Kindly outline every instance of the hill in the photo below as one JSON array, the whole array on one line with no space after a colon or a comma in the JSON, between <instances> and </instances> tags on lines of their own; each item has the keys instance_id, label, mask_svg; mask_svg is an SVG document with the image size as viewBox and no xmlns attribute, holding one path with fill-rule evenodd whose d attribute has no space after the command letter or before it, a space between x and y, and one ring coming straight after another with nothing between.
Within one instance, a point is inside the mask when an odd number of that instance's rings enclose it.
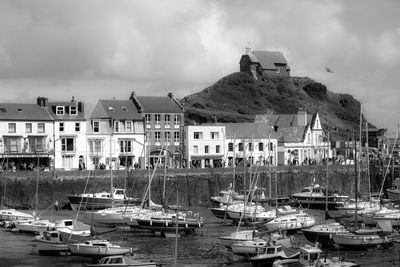
<instances>
[{"instance_id":1,"label":"hill","mask_svg":"<svg viewBox=\"0 0 400 267\"><path fill-rule=\"evenodd\" d=\"M270 77L263 80L256 80L250 75L245 73L237 72L229 75L221 79L213 85L197 93L187 96L180 100L185 109L185 124L189 125L213 122L253 122L255 114L263 114L269 112L273 112L279 114L289 114L296 113L301 108L305 108L308 113L318 112L324 129L337 126L338 130L332 134L333 138L347 138L347 129L351 133L358 131L359 125L359 117L360 103L348 94L337 94L329 91L326 86L311 79L306 77Z\"/></svg>"}]
</instances>

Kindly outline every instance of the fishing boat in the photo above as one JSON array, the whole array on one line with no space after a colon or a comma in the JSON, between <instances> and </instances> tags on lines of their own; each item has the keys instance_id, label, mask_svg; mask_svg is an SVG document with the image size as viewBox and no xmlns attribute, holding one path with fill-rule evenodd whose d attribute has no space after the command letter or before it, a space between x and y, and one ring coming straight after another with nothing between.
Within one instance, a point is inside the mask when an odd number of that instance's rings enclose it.
<instances>
[{"instance_id":1,"label":"fishing boat","mask_svg":"<svg viewBox=\"0 0 400 267\"><path fill-rule=\"evenodd\" d=\"M300 211L300 213L280 216L266 223L260 224L258 224L258 228L265 229L269 231L289 231L298 230L310 227L314 225L315 225L315 219L311 214Z\"/></svg>"},{"instance_id":2,"label":"fishing boat","mask_svg":"<svg viewBox=\"0 0 400 267\"><path fill-rule=\"evenodd\" d=\"M123 247L114 244L106 240L88 240L81 243L77 243L67 244L70 250L73 255L96 258L101 258L106 256L119 255L124 255L132 252L132 248L128 247Z\"/></svg>"},{"instance_id":3,"label":"fishing boat","mask_svg":"<svg viewBox=\"0 0 400 267\"><path fill-rule=\"evenodd\" d=\"M334 257L328 258L326 254L324 258L320 256L323 251L316 246L305 245L305 246L300 247L300 255L298 259L283 259L277 260L273 263L272 267L296 267L294 266L303 267L359 267L359 265L353 262L347 261L342 260L344 259L339 259L338 257Z\"/></svg>"},{"instance_id":4,"label":"fishing boat","mask_svg":"<svg viewBox=\"0 0 400 267\"><path fill-rule=\"evenodd\" d=\"M332 244L332 235L336 233L340 233L347 232L349 231L344 226L339 223L335 222L331 223L324 224L316 225L306 229L302 229L302 231L305 237L309 242L314 243L318 242L319 243L323 245L327 245Z\"/></svg>"},{"instance_id":5,"label":"fishing boat","mask_svg":"<svg viewBox=\"0 0 400 267\"><path fill-rule=\"evenodd\" d=\"M398 202L400 201L400 178L397 178L393 181L392 186L390 189L386 189L387 196L389 200L393 201Z\"/></svg>"},{"instance_id":6,"label":"fishing boat","mask_svg":"<svg viewBox=\"0 0 400 267\"><path fill-rule=\"evenodd\" d=\"M342 206L349 201L349 196L343 195L337 193L327 192L327 188L316 184L310 186L304 187L300 192L289 195L291 200L294 205L303 207L304 208L324 210L327 204L329 210L336 210Z\"/></svg>"},{"instance_id":7,"label":"fishing boat","mask_svg":"<svg viewBox=\"0 0 400 267\"><path fill-rule=\"evenodd\" d=\"M73 210L77 210L80 208L89 210L96 209L94 210L110 208L115 205L119 205L140 204L140 198L128 198L125 193L125 189L115 188L111 193L105 191L97 193L85 193L74 195L69 195L68 198L69 201Z\"/></svg>"},{"instance_id":8,"label":"fishing boat","mask_svg":"<svg viewBox=\"0 0 400 267\"><path fill-rule=\"evenodd\" d=\"M210 199L212 206L218 206L221 204L225 205L234 203L236 201L243 201L244 199L244 195L239 195L239 193L235 192L235 190L230 187L226 190L221 190L218 195L219 196L214 196L210 197Z\"/></svg>"},{"instance_id":9,"label":"fishing boat","mask_svg":"<svg viewBox=\"0 0 400 267\"><path fill-rule=\"evenodd\" d=\"M265 267L272 266L274 262L275 261L281 259L294 259L299 257L300 253L300 252L299 248L294 248L290 246L274 245L273 245L261 249L259 254L250 258L251 263L256 267Z\"/></svg>"},{"instance_id":10,"label":"fishing boat","mask_svg":"<svg viewBox=\"0 0 400 267\"><path fill-rule=\"evenodd\" d=\"M72 254L71 253L67 243L65 243L59 231L55 230L51 230L49 231L45 231L38 235L32 240L37 249L39 253L39 254L48 255L59 255L63 256Z\"/></svg>"},{"instance_id":11,"label":"fishing boat","mask_svg":"<svg viewBox=\"0 0 400 267\"><path fill-rule=\"evenodd\" d=\"M117 256L112 256L104 257L97 263L86 264L85 266L88 267L100 267L104 266L109 267L154 267L162 266L154 262L150 261L149 262L136 259L125 256L119 255L115 255Z\"/></svg>"},{"instance_id":12,"label":"fishing boat","mask_svg":"<svg viewBox=\"0 0 400 267\"><path fill-rule=\"evenodd\" d=\"M226 236L219 237L219 239L226 248L231 249L232 244L236 242L245 241L252 241L258 239L260 239L260 234L258 230L254 229L252 230L241 230L235 231L232 233Z\"/></svg>"},{"instance_id":13,"label":"fishing boat","mask_svg":"<svg viewBox=\"0 0 400 267\"><path fill-rule=\"evenodd\" d=\"M6 221L25 220L29 220L27 219L33 220L34 218L35 217L31 214L26 213L18 211L14 209L4 209L0 210L0 221Z\"/></svg>"}]
</instances>

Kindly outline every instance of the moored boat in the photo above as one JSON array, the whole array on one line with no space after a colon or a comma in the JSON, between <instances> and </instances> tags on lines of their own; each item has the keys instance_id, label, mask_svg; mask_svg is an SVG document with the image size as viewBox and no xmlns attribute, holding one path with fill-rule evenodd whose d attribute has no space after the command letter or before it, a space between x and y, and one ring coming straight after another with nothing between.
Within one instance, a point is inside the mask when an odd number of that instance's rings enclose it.
<instances>
[{"instance_id":1,"label":"moored boat","mask_svg":"<svg viewBox=\"0 0 400 267\"><path fill-rule=\"evenodd\" d=\"M393 234L373 233L364 233L346 232L338 233L332 234L332 238L334 243L342 247L357 249L363 249L371 247L383 246L387 246L393 243L395 237Z\"/></svg>"},{"instance_id":2,"label":"moored boat","mask_svg":"<svg viewBox=\"0 0 400 267\"><path fill-rule=\"evenodd\" d=\"M25 233L34 234L39 233L50 229L54 227L55 224L47 220L46 220L37 219L33 220L15 221L15 227L19 230L17 231Z\"/></svg>"},{"instance_id":3,"label":"moored boat","mask_svg":"<svg viewBox=\"0 0 400 267\"><path fill-rule=\"evenodd\" d=\"M271 245L287 245L294 241L294 237L287 237L280 234L274 233L267 237L259 238L252 240L240 241L232 243L230 247L233 253L240 256L251 257L259 254L260 250Z\"/></svg>"},{"instance_id":4,"label":"moored boat","mask_svg":"<svg viewBox=\"0 0 400 267\"><path fill-rule=\"evenodd\" d=\"M71 253L67 243L65 243L60 234L61 233L56 230L53 230L49 231L45 231L41 233L43 234L38 235L32 240L37 249L39 253L39 254L48 255L70 255Z\"/></svg>"},{"instance_id":5,"label":"moored boat","mask_svg":"<svg viewBox=\"0 0 400 267\"><path fill-rule=\"evenodd\" d=\"M104 257L97 263L86 264L85 266L88 267L100 267L102 266L113 267L156 267L161 265L151 261L148 262L146 261L135 259L121 255L115 255L117 256L112 256Z\"/></svg>"},{"instance_id":6,"label":"moored boat","mask_svg":"<svg viewBox=\"0 0 400 267\"><path fill-rule=\"evenodd\" d=\"M315 218L310 214L309 214L302 211L300 213L296 214L284 215L276 218L266 223L260 224L258 224L258 228L265 229L269 231L290 231L302 229L310 227L314 225L315 223Z\"/></svg>"},{"instance_id":7,"label":"moored boat","mask_svg":"<svg viewBox=\"0 0 400 267\"><path fill-rule=\"evenodd\" d=\"M396 202L400 202L400 178L397 178L393 181L392 186L392 187L388 189L386 189L387 196L389 200Z\"/></svg>"},{"instance_id":8,"label":"moored boat","mask_svg":"<svg viewBox=\"0 0 400 267\"><path fill-rule=\"evenodd\" d=\"M311 227L306 229L302 229L302 231L305 237L309 242L314 243L318 242L319 243L324 245L328 245L332 243L332 235L336 233L348 232L344 226L339 223L334 222L334 223L315 225Z\"/></svg>"},{"instance_id":9,"label":"moored boat","mask_svg":"<svg viewBox=\"0 0 400 267\"><path fill-rule=\"evenodd\" d=\"M31 214L26 213L18 211L14 209L4 209L0 210L0 221L5 221L24 220L33 220L34 218L35 217Z\"/></svg>"},{"instance_id":10,"label":"moored boat","mask_svg":"<svg viewBox=\"0 0 400 267\"><path fill-rule=\"evenodd\" d=\"M96 258L101 258L106 256L119 255L124 255L132 252L132 248L127 247L123 247L114 244L106 240L88 240L81 243L73 243L68 245L69 248L72 254L75 255Z\"/></svg>"},{"instance_id":11,"label":"moored boat","mask_svg":"<svg viewBox=\"0 0 400 267\"><path fill-rule=\"evenodd\" d=\"M115 188L112 193L108 192L90 193L84 193L76 195L69 195L68 198L69 201L73 210L84 209L90 210L95 209L95 210L102 209L110 208L116 205L127 205L140 204L140 198L128 198L125 193L124 189Z\"/></svg>"},{"instance_id":12,"label":"moored boat","mask_svg":"<svg viewBox=\"0 0 400 267\"><path fill-rule=\"evenodd\" d=\"M290 246L274 245L273 245L261 249L259 254L250 258L251 263L256 267L265 267L272 266L272 265L276 260L285 259L293 259L298 258L300 254L300 250L298 248L294 248Z\"/></svg>"}]
</instances>

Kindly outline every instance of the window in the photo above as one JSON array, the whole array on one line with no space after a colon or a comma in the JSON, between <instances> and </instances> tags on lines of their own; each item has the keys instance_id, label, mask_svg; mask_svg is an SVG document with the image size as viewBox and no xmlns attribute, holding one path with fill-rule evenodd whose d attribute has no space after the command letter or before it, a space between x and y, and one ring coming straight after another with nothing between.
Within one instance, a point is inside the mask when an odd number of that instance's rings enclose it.
<instances>
[{"instance_id":1,"label":"window","mask_svg":"<svg viewBox=\"0 0 400 267\"><path fill-rule=\"evenodd\" d=\"M209 147L207 144L205 147L205 154L208 154L209 152Z\"/></svg>"},{"instance_id":2,"label":"window","mask_svg":"<svg viewBox=\"0 0 400 267\"><path fill-rule=\"evenodd\" d=\"M258 145L258 149L261 153L264 149L264 145L261 141Z\"/></svg>"},{"instance_id":3,"label":"window","mask_svg":"<svg viewBox=\"0 0 400 267\"><path fill-rule=\"evenodd\" d=\"M198 154L198 147L199 146L195 145L193 147L193 154Z\"/></svg>"},{"instance_id":4,"label":"window","mask_svg":"<svg viewBox=\"0 0 400 267\"><path fill-rule=\"evenodd\" d=\"M25 126L25 132L28 133L32 133L32 123L26 123Z\"/></svg>"},{"instance_id":5,"label":"window","mask_svg":"<svg viewBox=\"0 0 400 267\"><path fill-rule=\"evenodd\" d=\"M72 115L77 115L77 107L75 106L70 106L69 114Z\"/></svg>"},{"instance_id":6,"label":"window","mask_svg":"<svg viewBox=\"0 0 400 267\"><path fill-rule=\"evenodd\" d=\"M100 125L99 121L93 121L93 132L97 133L100 132Z\"/></svg>"},{"instance_id":7,"label":"window","mask_svg":"<svg viewBox=\"0 0 400 267\"><path fill-rule=\"evenodd\" d=\"M253 151L253 144L252 143L248 143L248 147L249 151Z\"/></svg>"},{"instance_id":8,"label":"window","mask_svg":"<svg viewBox=\"0 0 400 267\"><path fill-rule=\"evenodd\" d=\"M273 151L273 144L271 141L269 144L269 150L272 151Z\"/></svg>"},{"instance_id":9,"label":"window","mask_svg":"<svg viewBox=\"0 0 400 267\"><path fill-rule=\"evenodd\" d=\"M18 152L18 140L14 138L10 138L9 140L9 144L10 152Z\"/></svg>"},{"instance_id":10,"label":"window","mask_svg":"<svg viewBox=\"0 0 400 267\"><path fill-rule=\"evenodd\" d=\"M311 143L311 136L309 132L307 135L307 142L310 143Z\"/></svg>"},{"instance_id":11,"label":"window","mask_svg":"<svg viewBox=\"0 0 400 267\"><path fill-rule=\"evenodd\" d=\"M64 124L65 123L61 122L59 124L59 130L60 132L64 132Z\"/></svg>"},{"instance_id":12,"label":"window","mask_svg":"<svg viewBox=\"0 0 400 267\"><path fill-rule=\"evenodd\" d=\"M216 145L216 153L220 153L220 145Z\"/></svg>"},{"instance_id":13,"label":"window","mask_svg":"<svg viewBox=\"0 0 400 267\"><path fill-rule=\"evenodd\" d=\"M80 123L78 122L79 123L75 123L75 132L80 132Z\"/></svg>"},{"instance_id":14,"label":"window","mask_svg":"<svg viewBox=\"0 0 400 267\"><path fill-rule=\"evenodd\" d=\"M109 111L113 112L114 110L114 108L110 106L108 108Z\"/></svg>"},{"instance_id":15,"label":"window","mask_svg":"<svg viewBox=\"0 0 400 267\"><path fill-rule=\"evenodd\" d=\"M37 132L40 133L44 133L45 131L45 124L43 123L38 123L37 126Z\"/></svg>"},{"instance_id":16,"label":"window","mask_svg":"<svg viewBox=\"0 0 400 267\"><path fill-rule=\"evenodd\" d=\"M243 151L243 143L239 143L238 145L238 149L239 151Z\"/></svg>"},{"instance_id":17,"label":"window","mask_svg":"<svg viewBox=\"0 0 400 267\"><path fill-rule=\"evenodd\" d=\"M219 139L219 133L217 132L211 132L211 139Z\"/></svg>"},{"instance_id":18,"label":"window","mask_svg":"<svg viewBox=\"0 0 400 267\"><path fill-rule=\"evenodd\" d=\"M203 137L203 133L201 132L194 132L194 139L202 139Z\"/></svg>"},{"instance_id":19,"label":"window","mask_svg":"<svg viewBox=\"0 0 400 267\"><path fill-rule=\"evenodd\" d=\"M164 137L166 142L171 142L170 137L171 137L170 132L165 132Z\"/></svg>"},{"instance_id":20,"label":"window","mask_svg":"<svg viewBox=\"0 0 400 267\"><path fill-rule=\"evenodd\" d=\"M128 140L124 140L120 141L120 152L123 153L128 153L132 152L132 141Z\"/></svg>"},{"instance_id":21,"label":"window","mask_svg":"<svg viewBox=\"0 0 400 267\"><path fill-rule=\"evenodd\" d=\"M160 119L161 115L159 114L155 114L155 124L156 126L160 126Z\"/></svg>"},{"instance_id":22,"label":"window","mask_svg":"<svg viewBox=\"0 0 400 267\"><path fill-rule=\"evenodd\" d=\"M74 138L61 138L61 148L62 152L73 152L75 151L74 146Z\"/></svg>"},{"instance_id":23,"label":"window","mask_svg":"<svg viewBox=\"0 0 400 267\"><path fill-rule=\"evenodd\" d=\"M178 132L174 132L174 141L175 143L179 143L180 141L180 133Z\"/></svg>"},{"instance_id":24,"label":"window","mask_svg":"<svg viewBox=\"0 0 400 267\"><path fill-rule=\"evenodd\" d=\"M119 131L120 133L120 122L118 121L114 121L114 132L118 133Z\"/></svg>"},{"instance_id":25,"label":"window","mask_svg":"<svg viewBox=\"0 0 400 267\"><path fill-rule=\"evenodd\" d=\"M101 153L102 151L102 141L100 140L89 140L89 149L90 153Z\"/></svg>"},{"instance_id":26,"label":"window","mask_svg":"<svg viewBox=\"0 0 400 267\"><path fill-rule=\"evenodd\" d=\"M229 143L228 146L228 151L233 151L233 143Z\"/></svg>"},{"instance_id":27,"label":"window","mask_svg":"<svg viewBox=\"0 0 400 267\"><path fill-rule=\"evenodd\" d=\"M16 133L16 123L8 123L8 133Z\"/></svg>"},{"instance_id":28,"label":"window","mask_svg":"<svg viewBox=\"0 0 400 267\"><path fill-rule=\"evenodd\" d=\"M160 142L161 136L161 132L157 131L155 133L154 131L155 137L155 142Z\"/></svg>"},{"instance_id":29,"label":"window","mask_svg":"<svg viewBox=\"0 0 400 267\"><path fill-rule=\"evenodd\" d=\"M121 109L123 112L127 112L128 111L126 107L122 106L124 107L121 107Z\"/></svg>"},{"instance_id":30,"label":"window","mask_svg":"<svg viewBox=\"0 0 400 267\"><path fill-rule=\"evenodd\" d=\"M63 106L57 106L56 109L56 114L59 115L64 115L65 111L65 107Z\"/></svg>"},{"instance_id":31,"label":"window","mask_svg":"<svg viewBox=\"0 0 400 267\"><path fill-rule=\"evenodd\" d=\"M181 116L179 115L175 115L174 119L174 123L175 127L179 127L180 126Z\"/></svg>"},{"instance_id":32,"label":"window","mask_svg":"<svg viewBox=\"0 0 400 267\"><path fill-rule=\"evenodd\" d=\"M165 114L164 117L165 125L168 125L169 127L170 121L170 115L169 114Z\"/></svg>"},{"instance_id":33,"label":"window","mask_svg":"<svg viewBox=\"0 0 400 267\"><path fill-rule=\"evenodd\" d=\"M145 114L145 119L146 127L150 127L151 123L151 114Z\"/></svg>"},{"instance_id":34,"label":"window","mask_svg":"<svg viewBox=\"0 0 400 267\"><path fill-rule=\"evenodd\" d=\"M132 131L132 121L126 121L125 124L125 131L131 133Z\"/></svg>"}]
</instances>

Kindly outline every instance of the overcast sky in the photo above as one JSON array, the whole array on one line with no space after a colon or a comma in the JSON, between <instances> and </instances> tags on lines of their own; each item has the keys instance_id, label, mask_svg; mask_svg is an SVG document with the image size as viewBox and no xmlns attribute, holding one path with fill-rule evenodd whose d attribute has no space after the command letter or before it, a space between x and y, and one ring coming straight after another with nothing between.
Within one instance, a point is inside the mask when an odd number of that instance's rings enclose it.
<instances>
[{"instance_id":1,"label":"overcast sky","mask_svg":"<svg viewBox=\"0 0 400 267\"><path fill-rule=\"evenodd\" d=\"M200 91L230 73L239 71L239 60L248 45L254 50L278 50L283 52L291 68L292 76L309 77L328 86L329 91L351 94L362 103L367 118L378 127L395 129L400 121L400 93L399 89L400 61L400 0L340 0L336 1L308 0L227 0L223 1L193 0L118 0L36 1L0 0L0 102L34 103L37 96L45 96L51 100L70 100L72 96L88 105L89 109L94 106L98 99L127 99L133 90L138 95L166 95L171 91L178 98ZM324 70L326 66L335 72L329 73Z\"/></svg>"}]
</instances>

